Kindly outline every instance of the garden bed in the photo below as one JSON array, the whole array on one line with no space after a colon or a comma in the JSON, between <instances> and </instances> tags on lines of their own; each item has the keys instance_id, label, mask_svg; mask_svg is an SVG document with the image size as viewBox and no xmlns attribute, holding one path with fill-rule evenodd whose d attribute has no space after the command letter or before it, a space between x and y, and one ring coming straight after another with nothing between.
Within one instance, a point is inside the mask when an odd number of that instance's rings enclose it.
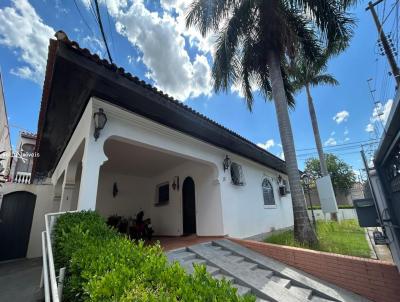
<instances>
[{"instance_id":1,"label":"garden bed","mask_svg":"<svg viewBox=\"0 0 400 302\"><path fill-rule=\"evenodd\" d=\"M357 220L345 220L339 223L332 221L317 221L317 233L319 240L319 244L311 249L319 251L334 253L345 255L362 257L366 258L370 258L371 254L371 251L367 241L364 228L359 227ZM265 242L283 245L306 248L306 246L302 245L294 240L293 231L289 230L278 234L273 235L265 239Z\"/></svg>"},{"instance_id":2,"label":"garden bed","mask_svg":"<svg viewBox=\"0 0 400 302\"><path fill-rule=\"evenodd\" d=\"M206 271L204 266L196 266L194 274L188 275L178 263L170 264L159 245L145 246L143 242L133 242L127 237L108 227L103 218L93 212L78 212L61 215L58 219L54 231L54 256L56 268L67 267L64 283L63 301L205 301L231 301L246 302L255 301L254 297L250 295L239 297L230 283L224 280L219 281L212 278Z\"/></svg>"}]
</instances>

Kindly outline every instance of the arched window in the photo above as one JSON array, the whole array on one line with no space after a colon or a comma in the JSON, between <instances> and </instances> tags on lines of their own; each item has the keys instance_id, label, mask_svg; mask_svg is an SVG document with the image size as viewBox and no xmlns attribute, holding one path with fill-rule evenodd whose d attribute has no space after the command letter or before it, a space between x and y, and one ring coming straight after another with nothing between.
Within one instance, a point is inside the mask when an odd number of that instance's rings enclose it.
<instances>
[{"instance_id":1,"label":"arched window","mask_svg":"<svg viewBox=\"0 0 400 302\"><path fill-rule=\"evenodd\" d=\"M273 206L276 204L275 201L273 189L273 187L270 181L266 178L265 177L262 183L262 187L264 203L265 206Z\"/></svg>"}]
</instances>

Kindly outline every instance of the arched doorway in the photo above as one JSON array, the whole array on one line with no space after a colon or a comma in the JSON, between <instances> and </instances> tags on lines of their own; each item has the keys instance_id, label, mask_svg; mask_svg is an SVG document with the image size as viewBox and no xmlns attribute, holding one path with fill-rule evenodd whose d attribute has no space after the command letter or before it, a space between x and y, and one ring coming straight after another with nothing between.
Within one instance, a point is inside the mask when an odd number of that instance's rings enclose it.
<instances>
[{"instance_id":1,"label":"arched doorway","mask_svg":"<svg viewBox=\"0 0 400 302\"><path fill-rule=\"evenodd\" d=\"M193 180L191 177L187 177L183 183L182 191L183 223L183 235L193 234L197 233L196 232L196 217L195 194L195 185Z\"/></svg>"},{"instance_id":2,"label":"arched doorway","mask_svg":"<svg viewBox=\"0 0 400 302\"><path fill-rule=\"evenodd\" d=\"M17 191L4 195L0 211L0 240L2 248L0 250L0 261L26 257L35 205L36 201L36 195L32 193L24 191Z\"/></svg>"}]
</instances>

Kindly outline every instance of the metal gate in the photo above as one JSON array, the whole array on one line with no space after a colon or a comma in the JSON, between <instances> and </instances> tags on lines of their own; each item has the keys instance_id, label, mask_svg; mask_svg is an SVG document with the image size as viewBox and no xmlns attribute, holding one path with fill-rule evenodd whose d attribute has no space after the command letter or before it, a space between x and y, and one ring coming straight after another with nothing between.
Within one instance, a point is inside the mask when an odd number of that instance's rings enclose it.
<instances>
[{"instance_id":1,"label":"metal gate","mask_svg":"<svg viewBox=\"0 0 400 302\"><path fill-rule=\"evenodd\" d=\"M17 191L4 195L3 198L0 211L0 261L26 257L30 234L33 216L36 200L36 195L25 191Z\"/></svg>"}]
</instances>

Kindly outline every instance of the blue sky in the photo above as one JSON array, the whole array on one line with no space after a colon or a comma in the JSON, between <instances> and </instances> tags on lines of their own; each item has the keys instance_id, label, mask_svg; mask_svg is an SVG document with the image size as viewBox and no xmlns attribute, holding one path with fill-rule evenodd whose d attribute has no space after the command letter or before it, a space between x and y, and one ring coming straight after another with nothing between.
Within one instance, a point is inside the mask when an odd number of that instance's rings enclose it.
<instances>
[{"instance_id":1,"label":"blue sky","mask_svg":"<svg viewBox=\"0 0 400 302\"><path fill-rule=\"evenodd\" d=\"M279 156L282 152L274 107L272 103L257 96L253 112L249 112L238 92L233 88L228 94L216 94L212 92L210 69L212 65L212 37L203 40L194 29L185 30L183 20L186 3L182 0L156 0L152 1L136 0L101 0L101 11L112 56L117 65L155 85L211 118ZM74 40L102 56L106 54L87 0L76 0L77 8L73 0L1 0L0 5L0 59L12 142L14 145L21 129L36 132L42 89L42 84L49 38L57 30L62 29ZM384 57L377 55L377 32L369 12L364 9L365 3L353 11L357 19L357 27L350 48L329 63L329 70L341 84L337 87L324 86L312 89L323 143L356 169L362 168L358 148L349 148L358 142L374 138L380 133L380 121L374 115L374 100L382 103L378 105L384 122L389 110L394 91L393 79L387 75L387 64ZM305 158L313 155L315 146L304 92L296 96L297 106L291 113L291 118L301 169ZM396 25L389 17L384 27L389 31ZM367 82L371 78L371 87L376 90L372 99ZM394 1L387 1L386 15ZM378 8L379 15L384 14L383 8Z\"/></svg>"}]
</instances>

